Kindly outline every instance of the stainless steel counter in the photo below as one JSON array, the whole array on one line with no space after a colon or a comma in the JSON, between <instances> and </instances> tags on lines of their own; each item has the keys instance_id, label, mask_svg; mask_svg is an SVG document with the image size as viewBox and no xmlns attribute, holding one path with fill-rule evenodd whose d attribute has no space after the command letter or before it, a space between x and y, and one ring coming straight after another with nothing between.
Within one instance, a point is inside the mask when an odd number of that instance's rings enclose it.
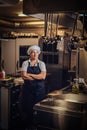
<instances>
[{"instance_id":1,"label":"stainless steel counter","mask_svg":"<svg viewBox=\"0 0 87 130\"><path fill-rule=\"evenodd\" d=\"M36 122L36 124L38 128L38 130L75 130L73 129L86 130L87 128L87 95L82 93L77 94L69 93L58 93L58 95L54 93L54 97L53 94L51 98L51 96L40 102L36 104L35 103L34 110L35 110L34 114L34 118Z\"/></svg>"}]
</instances>

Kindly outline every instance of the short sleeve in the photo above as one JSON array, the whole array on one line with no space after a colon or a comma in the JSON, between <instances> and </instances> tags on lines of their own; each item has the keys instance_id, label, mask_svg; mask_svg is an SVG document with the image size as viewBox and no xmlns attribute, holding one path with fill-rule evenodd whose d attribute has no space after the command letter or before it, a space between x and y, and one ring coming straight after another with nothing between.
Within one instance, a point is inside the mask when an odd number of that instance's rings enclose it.
<instances>
[{"instance_id":1,"label":"short sleeve","mask_svg":"<svg viewBox=\"0 0 87 130\"><path fill-rule=\"evenodd\" d=\"M44 62L43 61L39 61L39 66L41 71L46 71L46 66Z\"/></svg>"},{"instance_id":2,"label":"short sleeve","mask_svg":"<svg viewBox=\"0 0 87 130\"><path fill-rule=\"evenodd\" d=\"M27 73L28 61L29 60L25 61L22 63L22 66L21 71L26 71Z\"/></svg>"}]
</instances>

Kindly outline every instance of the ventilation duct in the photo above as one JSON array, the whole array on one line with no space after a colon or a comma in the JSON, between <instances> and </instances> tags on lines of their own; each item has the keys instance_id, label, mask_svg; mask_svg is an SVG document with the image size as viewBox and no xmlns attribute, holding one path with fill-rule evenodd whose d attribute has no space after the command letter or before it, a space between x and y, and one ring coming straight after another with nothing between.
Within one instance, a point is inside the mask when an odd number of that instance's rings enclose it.
<instances>
[{"instance_id":1,"label":"ventilation duct","mask_svg":"<svg viewBox=\"0 0 87 130\"><path fill-rule=\"evenodd\" d=\"M59 13L59 25L61 25L65 27L66 28L73 28L77 17L77 13ZM45 16L42 12L41 14L35 14L29 15L36 18L38 18L45 21ZM58 13L54 13L53 16L53 18L52 23L56 24ZM49 18L47 22L51 22L49 20ZM48 14L48 15L52 15L50 14L52 13Z\"/></svg>"},{"instance_id":2,"label":"ventilation duct","mask_svg":"<svg viewBox=\"0 0 87 130\"><path fill-rule=\"evenodd\" d=\"M19 3L19 0L0 0L0 6L5 6L14 5Z\"/></svg>"}]
</instances>

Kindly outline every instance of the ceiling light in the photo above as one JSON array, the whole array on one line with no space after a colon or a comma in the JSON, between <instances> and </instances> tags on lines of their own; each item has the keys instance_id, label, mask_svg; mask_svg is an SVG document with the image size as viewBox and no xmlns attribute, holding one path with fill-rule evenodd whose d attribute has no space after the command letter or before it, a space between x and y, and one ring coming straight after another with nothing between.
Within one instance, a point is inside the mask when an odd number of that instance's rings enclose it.
<instances>
[{"instance_id":1,"label":"ceiling light","mask_svg":"<svg viewBox=\"0 0 87 130\"><path fill-rule=\"evenodd\" d=\"M19 14L18 16L22 17L23 16L28 16L24 14Z\"/></svg>"}]
</instances>

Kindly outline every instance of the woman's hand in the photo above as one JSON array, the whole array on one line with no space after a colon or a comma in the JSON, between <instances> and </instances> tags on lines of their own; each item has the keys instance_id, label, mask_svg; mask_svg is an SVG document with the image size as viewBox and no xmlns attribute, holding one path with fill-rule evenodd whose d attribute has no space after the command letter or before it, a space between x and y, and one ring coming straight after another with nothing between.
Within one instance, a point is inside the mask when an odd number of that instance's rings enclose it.
<instances>
[{"instance_id":1,"label":"woman's hand","mask_svg":"<svg viewBox=\"0 0 87 130\"><path fill-rule=\"evenodd\" d=\"M43 81L46 77L46 71L43 71L39 74L32 74L28 73L28 75L32 77L33 79L42 80L43 78Z\"/></svg>"},{"instance_id":2,"label":"woman's hand","mask_svg":"<svg viewBox=\"0 0 87 130\"><path fill-rule=\"evenodd\" d=\"M38 80L42 80L43 78L43 81L46 77L46 71L43 71L39 74L34 74L28 73L24 71L23 72L22 70L21 75L23 79L32 80L36 80L34 79Z\"/></svg>"},{"instance_id":3,"label":"woman's hand","mask_svg":"<svg viewBox=\"0 0 87 130\"><path fill-rule=\"evenodd\" d=\"M24 71L23 72L22 70L21 75L24 80L26 79L27 80L33 80L35 79L31 77L30 74Z\"/></svg>"}]
</instances>

